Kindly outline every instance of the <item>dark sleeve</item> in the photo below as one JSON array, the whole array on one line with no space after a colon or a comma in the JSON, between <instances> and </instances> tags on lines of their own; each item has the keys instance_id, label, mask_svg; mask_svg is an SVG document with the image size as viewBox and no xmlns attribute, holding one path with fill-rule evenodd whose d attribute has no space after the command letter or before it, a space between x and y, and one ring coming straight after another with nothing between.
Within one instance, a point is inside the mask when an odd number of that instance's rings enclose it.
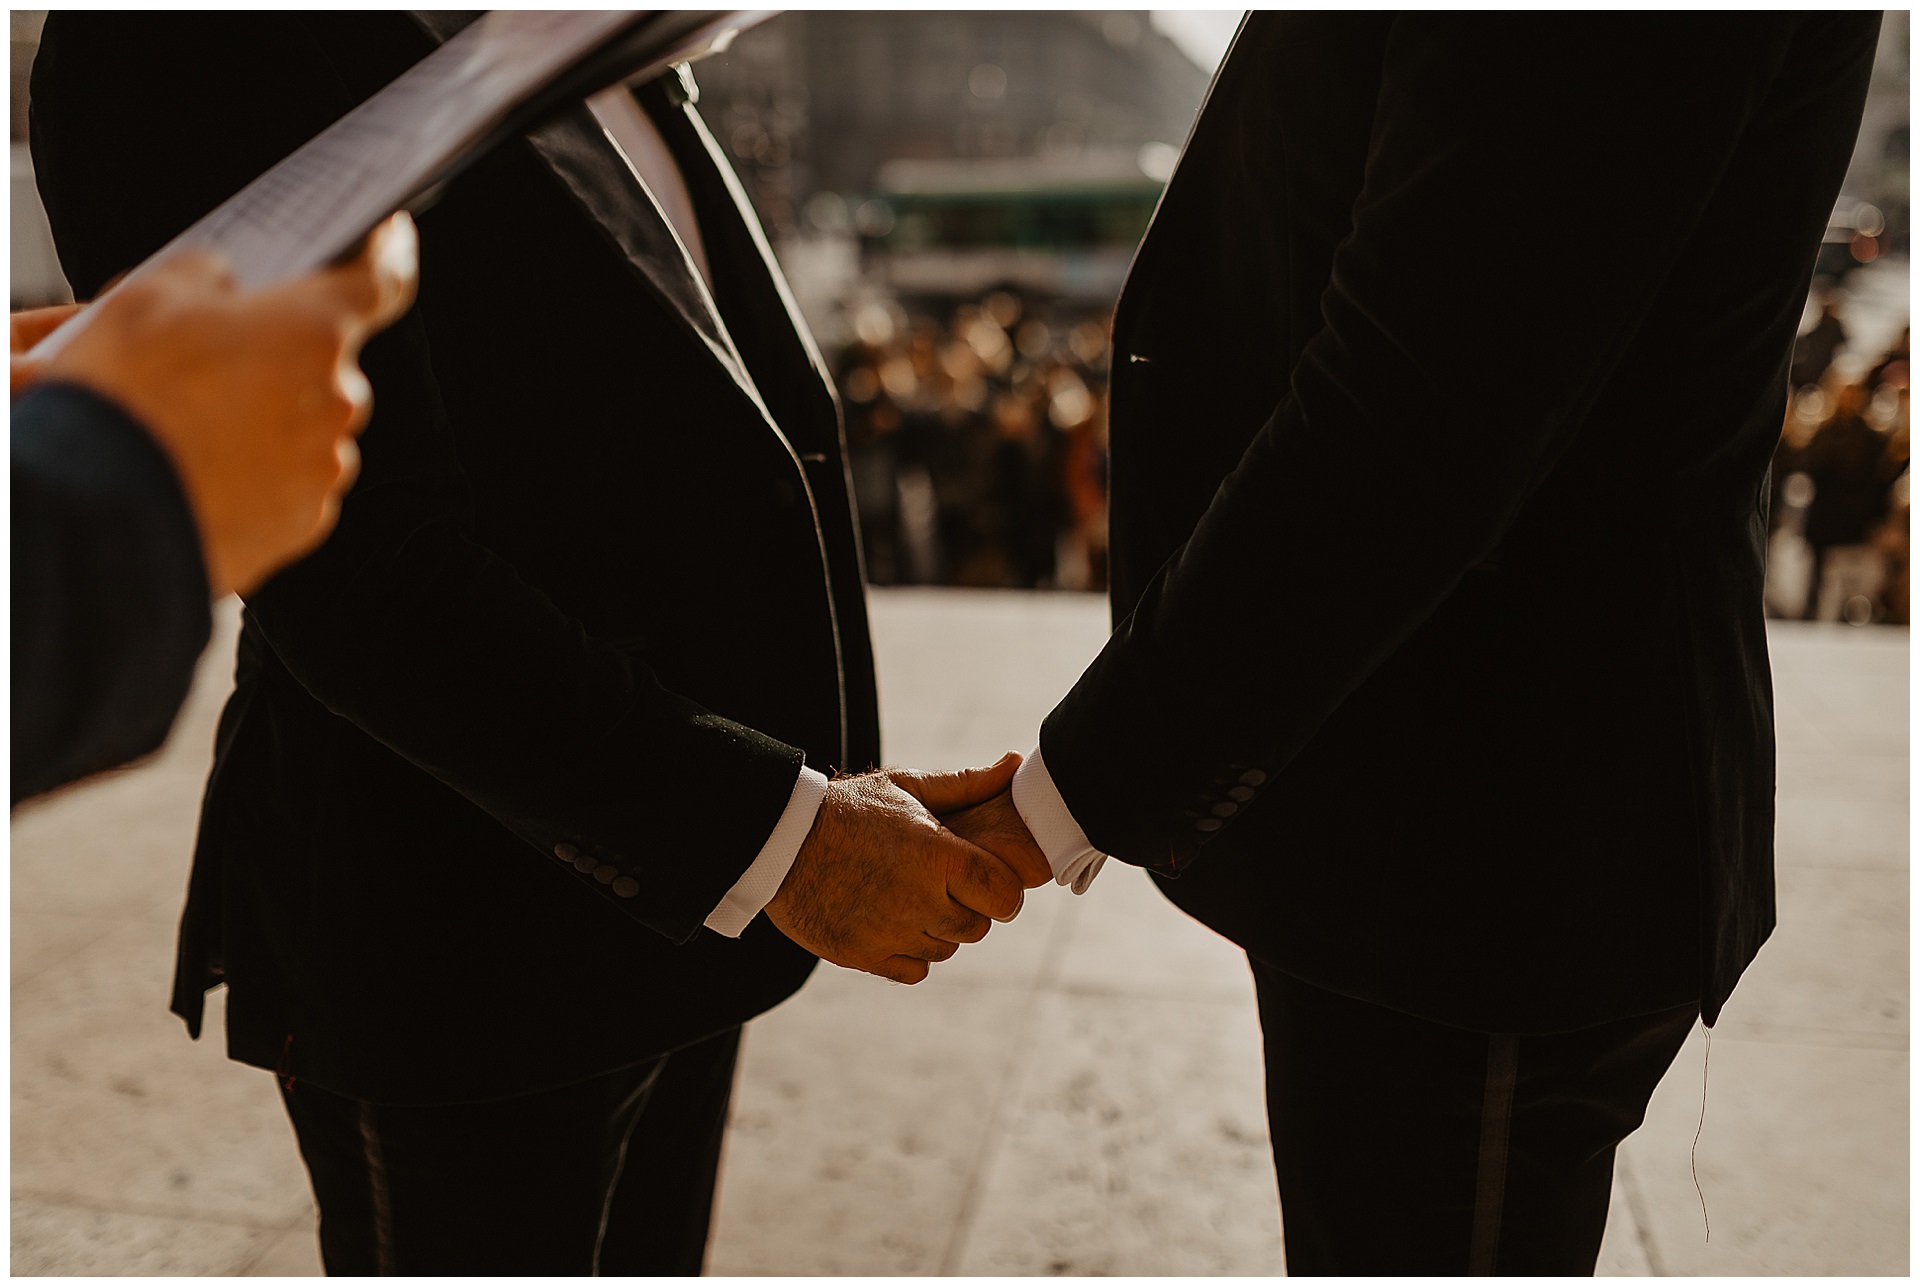
<instances>
[{"instance_id":1,"label":"dark sleeve","mask_svg":"<svg viewBox=\"0 0 1920 1287\"><path fill-rule=\"evenodd\" d=\"M163 742L193 679L195 663L210 634L209 586L194 519L169 459L142 428L112 403L73 385L47 384L28 392L11 407L12 801L16 802L153 751Z\"/></svg>"},{"instance_id":2,"label":"dark sleeve","mask_svg":"<svg viewBox=\"0 0 1920 1287\"><path fill-rule=\"evenodd\" d=\"M615 906L676 941L691 938L772 834L803 764L803 752L707 710L664 686L647 666L561 609L475 533L470 490L457 453L460 426L447 417L419 307L363 350L376 405L362 440L362 474L327 545L262 586L247 606L277 657L314 698L506 825L546 856L567 843L618 873L606 881L579 879ZM34 156L62 260L79 290L156 248L175 231L358 101L327 49L390 59L406 15L61 14L49 17L34 80ZM433 290L434 220L455 214L452 198L422 219L422 295ZM172 223L154 217L147 192L165 192ZM555 390L554 415L567 415L565 390Z\"/></svg>"},{"instance_id":3,"label":"dark sleeve","mask_svg":"<svg viewBox=\"0 0 1920 1287\"><path fill-rule=\"evenodd\" d=\"M1773 30L1754 22L1675 20L1658 28L1619 17L1401 15L1388 39L1362 191L1321 304L1325 325L1302 351L1289 389L1197 524L1041 731L1047 768L1094 846L1135 864L1175 871L1221 829L1200 805L1224 781L1260 789L1497 544L1536 484L1553 467L1634 337L1702 216L1779 59ZM1496 282L1475 247L1491 223L1522 212L1576 244L1503 258ZM1493 332L1504 338L1498 398L1483 398L1470 419L1445 413L1464 396L1451 374L1480 366L1474 348ZM1349 593L1355 567L1376 579L1368 596Z\"/></svg>"},{"instance_id":4,"label":"dark sleeve","mask_svg":"<svg viewBox=\"0 0 1920 1287\"><path fill-rule=\"evenodd\" d=\"M619 873L603 882L584 872L579 880L627 913L678 942L690 939L753 860L778 823L804 762L803 752L711 711L668 688L644 661L583 626L475 533L469 489L432 368L427 330L416 311L366 347L361 361L377 392L374 415L362 439L363 471L326 546L265 584L247 605L277 656L315 698L503 823L546 856L565 843Z\"/></svg>"}]
</instances>

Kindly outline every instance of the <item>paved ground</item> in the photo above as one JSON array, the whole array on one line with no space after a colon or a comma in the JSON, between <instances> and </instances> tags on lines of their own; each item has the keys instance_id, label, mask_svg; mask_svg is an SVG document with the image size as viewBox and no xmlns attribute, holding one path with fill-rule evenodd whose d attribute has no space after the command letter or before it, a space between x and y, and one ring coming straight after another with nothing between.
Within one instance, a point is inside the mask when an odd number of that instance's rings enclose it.
<instances>
[{"instance_id":1,"label":"paved ground","mask_svg":"<svg viewBox=\"0 0 1920 1287\"><path fill-rule=\"evenodd\" d=\"M1270 1274L1284 1263L1259 1086L1260 1065L1250 984L1238 954L1164 903L1135 870L1109 870L1086 898L1035 890L1022 917L912 990L825 967L798 998L753 1026L748 1040L711 1256L715 1272L737 1274ZM1623 1156L1602 1270L1622 1274L1902 1274L1908 1271L1908 652L1906 631L1782 625L1773 631L1781 739L1780 926L1715 1032L1698 1172L1712 1221L1708 1243L1688 1158L1701 1111L1702 1051L1698 1038L1683 1053ZM216 1039L193 1045L164 1006L196 797L230 651L230 622L172 747L147 765L23 811L14 819L12 880L13 1272L17 1274L311 1274L319 1271L306 1183L267 1075L226 1063ZM898 762L951 766L1026 747L1036 721L1104 637L1104 608L1089 598L899 591L874 595L890 755Z\"/></svg>"}]
</instances>

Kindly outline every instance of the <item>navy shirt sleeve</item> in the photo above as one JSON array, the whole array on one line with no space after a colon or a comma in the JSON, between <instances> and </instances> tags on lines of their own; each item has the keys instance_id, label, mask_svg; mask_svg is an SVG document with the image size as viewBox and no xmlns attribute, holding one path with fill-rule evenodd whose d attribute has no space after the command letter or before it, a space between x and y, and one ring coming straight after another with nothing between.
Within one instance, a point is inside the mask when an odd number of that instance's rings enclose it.
<instances>
[{"instance_id":1,"label":"navy shirt sleeve","mask_svg":"<svg viewBox=\"0 0 1920 1287\"><path fill-rule=\"evenodd\" d=\"M113 403L81 387L57 383L40 384L11 404L12 665L11 702L13 803L153 751L162 744L191 685L196 661L210 635L209 584L193 515L169 458L141 426Z\"/></svg>"}]
</instances>

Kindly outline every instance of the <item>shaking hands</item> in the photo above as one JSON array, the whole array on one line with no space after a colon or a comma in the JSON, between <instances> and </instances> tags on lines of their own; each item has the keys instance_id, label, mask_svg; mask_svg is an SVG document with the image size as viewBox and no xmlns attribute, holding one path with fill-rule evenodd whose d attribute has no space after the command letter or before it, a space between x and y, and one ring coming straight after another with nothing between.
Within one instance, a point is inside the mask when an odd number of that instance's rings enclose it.
<instances>
[{"instance_id":1,"label":"shaking hands","mask_svg":"<svg viewBox=\"0 0 1920 1287\"><path fill-rule=\"evenodd\" d=\"M1011 921L1021 908L1025 890L1051 881L1051 869L1013 806L1009 788L1021 757L1010 753L992 767L944 774L884 769L830 782L813 826L779 892L765 907L765 915L786 935L824 960L908 984L923 980L933 964L984 938L994 921Z\"/></svg>"}]
</instances>

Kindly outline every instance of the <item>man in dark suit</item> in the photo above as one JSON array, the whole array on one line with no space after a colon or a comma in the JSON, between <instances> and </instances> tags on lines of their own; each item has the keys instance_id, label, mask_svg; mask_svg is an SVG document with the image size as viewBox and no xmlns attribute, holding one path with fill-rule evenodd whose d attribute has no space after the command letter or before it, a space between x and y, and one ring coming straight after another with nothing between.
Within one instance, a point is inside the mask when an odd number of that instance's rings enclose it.
<instances>
[{"instance_id":1,"label":"man in dark suit","mask_svg":"<svg viewBox=\"0 0 1920 1287\"><path fill-rule=\"evenodd\" d=\"M908 982L1018 908L1020 880L938 827L929 812L1003 785L1012 763L969 780L870 775L828 783L821 771L876 762L878 726L860 566L834 396L741 191L695 110L692 78L678 73L559 115L479 162L423 218L419 305L363 355L378 406L363 440L364 472L330 544L250 597L205 803L181 941L173 1005L197 1034L205 990L226 983L230 1055L277 1073L322 1208L322 1249L329 1272L698 1273L741 1024L793 993L820 955ZM65 269L82 292L132 263L433 49L467 17L391 14L51 15L32 82L35 164Z\"/></svg>"},{"instance_id":2,"label":"man in dark suit","mask_svg":"<svg viewBox=\"0 0 1920 1287\"><path fill-rule=\"evenodd\" d=\"M1773 734L1762 600L1765 474L1785 407L1788 363L1819 239L1848 160L1876 44L1877 14L1636 16L1256 13L1248 17L1214 83L1116 309L1112 403L1114 638L1045 723L1012 794L1058 872L1085 880L1092 850L1150 868L1175 903L1248 949L1258 989L1289 1268L1295 1272L1591 1272L1605 1220L1613 1157L1699 1013L1711 1024L1772 925Z\"/></svg>"}]
</instances>

